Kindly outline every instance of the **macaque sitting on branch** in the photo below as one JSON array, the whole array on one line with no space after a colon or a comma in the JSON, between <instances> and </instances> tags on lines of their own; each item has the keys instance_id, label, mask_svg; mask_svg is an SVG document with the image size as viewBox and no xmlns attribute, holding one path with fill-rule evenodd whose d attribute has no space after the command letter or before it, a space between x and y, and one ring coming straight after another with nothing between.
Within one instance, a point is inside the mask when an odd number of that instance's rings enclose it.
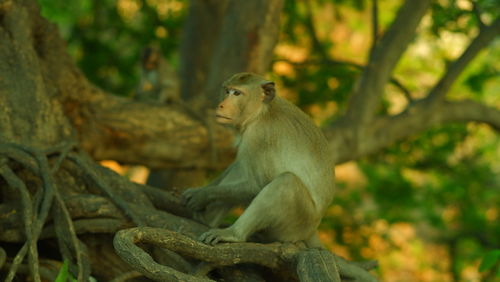
<instances>
[{"instance_id":1,"label":"macaque sitting on branch","mask_svg":"<svg viewBox=\"0 0 500 282\"><path fill-rule=\"evenodd\" d=\"M201 235L200 240L208 244L215 244L219 242L243 242L257 232L266 241L292 242L303 241L310 247L321 247L316 231L321 219L332 199L334 190L332 157L327 141L320 130L307 115L294 105L276 95L275 84L257 75L249 73L238 73L223 83L224 100L216 108L216 118L217 122L234 126L239 134L236 160L212 183L204 187L188 189L183 194L186 205L194 211L198 218L213 227L217 227L230 209L238 205L248 206L232 226L222 229L214 228Z\"/></svg>"}]
</instances>

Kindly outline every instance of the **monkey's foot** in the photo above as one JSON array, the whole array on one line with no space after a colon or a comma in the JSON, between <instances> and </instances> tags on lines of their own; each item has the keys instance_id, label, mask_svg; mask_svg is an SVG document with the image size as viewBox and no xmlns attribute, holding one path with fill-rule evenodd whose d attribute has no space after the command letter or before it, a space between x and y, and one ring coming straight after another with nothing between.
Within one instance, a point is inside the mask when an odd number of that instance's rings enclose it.
<instances>
[{"instance_id":1,"label":"monkey's foot","mask_svg":"<svg viewBox=\"0 0 500 282\"><path fill-rule=\"evenodd\" d=\"M199 240L205 243L206 244L214 245L220 242L243 242L246 240L245 239L238 236L234 233L232 229L228 228L224 228L226 229L212 229L204 233L200 236Z\"/></svg>"}]
</instances>

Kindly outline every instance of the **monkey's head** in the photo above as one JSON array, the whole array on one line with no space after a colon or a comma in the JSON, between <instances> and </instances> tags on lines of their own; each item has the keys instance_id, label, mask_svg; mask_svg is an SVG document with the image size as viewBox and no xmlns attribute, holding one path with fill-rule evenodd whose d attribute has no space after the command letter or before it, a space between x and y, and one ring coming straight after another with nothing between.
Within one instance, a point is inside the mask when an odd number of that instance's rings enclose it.
<instances>
[{"instance_id":1,"label":"monkey's head","mask_svg":"<svg viewBox=\"0 0 500 282\"><path fill-rule=\"evenodd\" d=\"M258 115L271 103L275 96L275 86L274 82L269 81L258 75L250 73L237 73L223 83L222 92L224 99L218 106L216 110L216 121L223 124L229 124L238 127L253 117Z\"/></svg>"},{"instance_id":2,"label":"monkey's head","mask_svg":"<svg viewBox=\"0 0 500 282\"><path fill-rule=\"evenodd\" d=\"M155 47L151 46L144 48L142 52L141 59L142 66L144 70L153 70L158 69L159 63L161 57L161 53L159 49Z\"/></svg>"}]
</instances>

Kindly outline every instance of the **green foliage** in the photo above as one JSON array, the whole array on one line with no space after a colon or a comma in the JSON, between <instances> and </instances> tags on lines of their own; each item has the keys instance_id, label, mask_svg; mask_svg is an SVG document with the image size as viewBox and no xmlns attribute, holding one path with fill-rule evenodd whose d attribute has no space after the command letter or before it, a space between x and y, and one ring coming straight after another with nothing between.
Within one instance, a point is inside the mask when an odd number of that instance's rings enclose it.
<instances>
[{"instance_id":1,"label":"green foliage","mask_svg":"<svg viewBox=\"0 0 500 282\"><path fill-rule=\"evenodd\" d=\"M465 74L464 83L476 97L481 98L485 98L485 87L491 82L498 81L498 77L500 77L500 63L497 59L500 55L500 45L492 46L492 47L488 53L483 55L483 58L477 63L473 65L469 72Z\"/></svg>"},{"instance_id":2,"label":"green foliage","mask_svg":"<svg viewBox=\"0 0 500 282\"><path fill-rule=\"evenodd\" d=\"M43 15L58 24L68 43L69 50L86 76L95 84L110 92L120 95L129 95L138 83L138 72L140 55L143 48L152 44L157 44L167 58L171 57L178 48L180 30L185 13L185 9L176 10L184 4L178 1L153 1L139 0L117 1L97 1L83 0L79 1L45 0L40 0Z\"/></svg>"},{"instance_id":3,"label":"green foliage","mask_svg":"<svg viewBox=\"0 0 500 282\"><path fill-rule=\"evenodd\" d=\"M367 185L367 190L373 197L379 206L384 212L384 217L391 222L405 221L410 220L409 214L415 207L416 202L414 188L411 183L404 178L401 172L402 167L394 167L382 165L376 165L363 162L361 163L361 167L367 178L371 180Z\"/></svg>"},{"instance_id":4,"label":"green foliage","mask_svg":"<svg viewBox=\"0 0 500 282\"><path fill-rule=\"evenodd\" d=\"M299 40L295 31L294 30L296 26L304 22L304 18L303 13L299 13L299 6L297 2L289 0L284 2L284 8L286 19L283 24L283 31L284 31L283 35L284 39L292 43L298 43Z\"/></svg>"},{"instance_id":5,"label":"green foliage","mask_svg":"<svg viewBox=\"0 0 500 282\"><path fill-rule=\"evenodd\" d=\"M497 1L493 0L464 1L448 0L446 1L434 1L431 8L432 22L430 30L435 37L442 37L445 32L450 33L463 34L472 38L479 30L481 25L486 24L490 24L492 21L500 16L500 6ZM479 66L466 78L465 83L473 93L479 96L484 93L483 88L486 83L492 79L499 77L500 72L498 60L496 60L500 53L499 48L493 45L489 60L483 60ZM458 5L459 1L463 5Z\"/></svg>"},{"instance_id":6,"label":"green foliage","mask_svg":"<svg viewBox=\"0 0 500 282\"><path fill-rule=\"evenodd\" d=\"M480 94L484 93L484 85L488 80L499 77L500 76L500 72L491 66L489 65L484 65L478 72L471 75L470 75L466 81L467 86L475 93L480 95Z\"/></svg>"},{"instance_id":7,"label":"green foliage","mask_svg":"<svg viewBox=\"0 0 500 282\"><path fill-rule=\"evenodd\" d=\"M435 35L439 36L440 32L447 31L470 34L471 31L476 30L479 26L479 21L484 22L486 18L488 22L500 15L500 6L498 5L498 1L492 0L466 1L446 0L444 1L433 1L431 6L432 16L432 21L431 30ZM458 5L459 1L463 5Z\"/></svg>"},{"instance_id":8,"label":"green foliage","mask_svg":"<svg viewBox=\"0 0 500 282\"><path fill-rule=\"evenodd\" d=\"M298 99L297 103L302 106L306 106L320 103L323 104L328 101L337 101L342 108L346 106L347 99L360 72L347 65L329 63L327 62L312 66L297 67L295 71L300 80L284 76L281 77L284 86L290 89L294 89L298 94Z\"/></svg>"},{"instance_id":9,"label":"green foliage","mask_svg":"<svg viewBox=\"0 0 500 282\"><path fill-rule=\"evenodd\" d=\"M444 30L448 31L457 32L461 32L465 33L469 32L471 28L477 27L477 20L471 11L462 9L458 7L455 0L449 0L447 1L433 1L432 6L432 23L431 30L435 35L439 36L439 33Z\"/></svg>"},{"instance_id":10,"label":"green foliage","mask_svg":"<svg viewBox=\"0 0 500 282\"><path fill-rule=\"evenodd\" d=\"M450 125L430 130L409 140L402 141L386 149L384 153L370 157L360 162L360 167L369 180L366 187L369 194L363 197L373 198L376 209L372 209L370 217L365 217L365 224L369 224L373 218L385 218L389 223L404 222L414 222L432 229L442 236L440 240L444 244L454 246L454 268L457 273L482 257L484 248L500 245L500 228L498 221L487 216L497 209L500 203L498 179L488 157L494 155L498 147L498 139L494 138L480 147L476 153L461 156L461 151L470 143L474 143L479 140L467 140L466 136L478 135L478 128L472 128L461 125ZM493 254L489 254L484 263L483 270L490 266Z\"/></svg>"},{"instance_id":11,"label":"green foliage","mask_svg":"<svg viewBox=\"0 0 500 282\"><path fill-rule=\"evenodd\" d=\"M63 29L63 33L68 33L68 27L72 27L75 23L75 19L82 15L91 13L92 9L92 1L89 0L71 1L70 2L62 0L39 0L40 4L42 8L42 15L47 18L51 19L57 23L59 23Z\"/></svg>"},{"instance_id":12,"label":"green foliage","mask_svg":"<svg viewBox=\"0 0 500 282\"><path fill-rule=\"evenodd\" d=\"M66 281L76 282L77 280L73 277L69 271L69 262L66 260L65 260L55 280L57 282L68 282Z\"/></svg>"},{"instance_id":13,"label":"green foliage","mask_svg":"<svg viewBox=\"0 0 500 282\"><path fill-rule=\"evenodd\" d=\"M294 73L284 74L279 78L286 88L293 89L298 95L297 103L301 106L307 106L315 104L323 104L329 101L335 101L341 110L345 107L348 96L352 90L355 82L359 76L361 70L357 65L349 62L345 62L323 57L320 53L328 53L328 50L333 47L334 43L330 40L324 40L316 34L312 34L308 28L309 14L303 3L291 0L286 0L284 6L283 25L283 31L280 41L281 43L302 46L311 50L310 54L305 61L299 64L293 64ZM363 8L365 1L330 1L324 0L312 5L313 13L319 10L325 5L332 5L340 4L349 6L359 10ZM319 40L321 50L315 49L312 42L315 35ZM277 61L287 61L287 59L278 57Z\"/></svg>"},{"instance_id":14,"label":"green foliage","mask_svg":"<svg viewBox=\"0 0 500 282\"><path fill-rule=\"evenodd\" d=\"M500 263L500 249L495 249L497 250L492 250L486 253L479 267L479 271L483 272L494 268L495 265ZM500 269L499 267L496 275L500 278Z\"/></svg>"}]
</instances>

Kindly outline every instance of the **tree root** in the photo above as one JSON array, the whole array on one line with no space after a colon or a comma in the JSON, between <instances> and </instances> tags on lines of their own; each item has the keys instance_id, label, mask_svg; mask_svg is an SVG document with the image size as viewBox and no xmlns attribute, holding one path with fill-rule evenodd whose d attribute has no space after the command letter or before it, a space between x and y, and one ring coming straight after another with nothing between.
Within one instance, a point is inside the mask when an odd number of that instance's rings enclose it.
<instances>
[{"instance_id":1,"label":"tree root","mask_svg":"<svg viewBox=\"0 0 500 282\"><path fill-rule=\"evenodd\" d=\"M58 269L62 266L62 263L55 264L53 263L49 263L49 265L43 265L47 263L47 260L40 260L40 267L39 265L40 277L41 277L43 281L55 281L58 273ZM28 265L24 264L20 264L17 268L17 273L21 273L27 275L31 274L30 273L30 268ZM11 268L13 264L9 263L4 264L7 268Z\"/></svg>"},{"instance_id":2,"label":"tree root","mask_svg":"<svg viewBox=\"0 0 500 282\"><path fill-rule=\"evenodd\" d=\"M78 154L70 154L69 159L75 163L90 179L105 195L112 199L115 204L130 217L135 224L139 226L144 226L146 225L143 218L136 214L135 210L130 203L135 203L139 200L144 204L148 206L153 206L145 196L141 199L124 199L124 195L119 193L118 189L113 189L113 186L106 182L107 177L102 176L110 173L110 171L105 168L100 169L94 165L94 164L87 156L83 157ZM123 178L118 178L116 179L122 183L117 183L117 185L128 186L122 182L127 180Z\"/></svg>"},{"instance_id":3,"label":"tree root","mask_svg":"<svg viewBox=\"0 0 500 282\"><path fill-rule=\"evenodd\" d=\"M0 249L0 269L1 269L6 260L7 256L5 251L1 246Z\"/></svg>"},{"instance_id":4,"label":"tree root","mask_svg":"<svg viewBox=\"0 0 500 282\"><path fill-rule=\"evenodd\" d=\"M18 266L23 260L27 252L28 253L29 265L31 274L34 281L40 281L38 254L36 243L48 214L54 195L54 188L52 179L48 171L48 161L45 155L41 151L14 144L2 144L6 153L9 158L14 158L7 154L12 151L23 156L19 162L26 162L27 154L35 160L38 167L35 172L31 163L27 166L35 173L38 173L44 182L43 189L38 191L35 196L35 201L33 201L24 181L15 174L9 166L5 165L5 161L0 169L0 174L6 181L9 186L17 189L21 197L21 204L23 211L23 219L26 242L15 257L11 268L7 276L6 281L12 281L15 275Z\"/></svg>"},{"instance_id":5,"label":"tree root","mask_svg":"<svg viewBox=\"0 0 500 282\"><path fill-rule=\"evenodd\" d=\"M219 267L240 264L254 264L261 265L276 271L289 271L293 269L297 269L297 278L301 281L341 281L341 277L346 280L373 281L377 280L366 271L374 267L376 263L365 264L366 269L332 254L326 250L308 249L297 244L285 244L277 243L269 244L247 243L228 243L211 246L202 243L175 232L163 229L144 227L138 227L120 231L116 233L114 240L115 249L119 256L135 269L150 278L159 281L181 280L186 281L210 281L205 275L212 270ZM136 245L138 243L155 245L178 253L184 256L197 259L203 261L200 267L187 274L155 262L150 255Z\"/></svg>"},{"instance_id":6,"label":"tree root","mask_svg":"<svg viewBox=\"0 0 500 282\"><path fill-rule=\"evenodd\" d=\"M36 149L16 144L0 144L0 152L3 156L0 162L0 174L5 180L9 187L17 189L20 195L24 230L26 241L15 257L10 267L6 281L12 281L24 257L28 254L28 263L31 276L34 281L41 281L37 245L38 240L53 204L54 198L57 202L52 210L56 228L56 232L61 252L64 258L71 261L71 254L75 253L79 281L87 280L90 274L89 262L84 258L88 257L77 238L71 218L52 177L58 170L69 152L74 148L75 144L71 142L62 144L45 150ZM42 182L33 199L32 198L25 183L8 165L7 158L23 165L35 175L39 176ZM49 169L48 155L60 154L53 166Z\"/></svg>"},{"instance_id":7,"label":"tree root","mask_svg":"<svg viewBox=\"0 0 500 282\"><path fill-rule=\"evenodd\" d=\"M116 277L112 280L109 282L124 282L128 280L134 278L141 277L144 275L137 271L131 271L120 275Z\"/></svg>"},{"instance_id":8,"label":"tree root","mask_svg":"<svg viewBox=\"0 0 500 282\"><path fill-rule=\"evenodd\" d=\"M130 217L135 224L161 226L182 230L191 235L204 231L204 227L189 220L156 210L153 204L144 191L145 189L151 198L163 200L171 204L171 209L185 216L190 214L173 195L135 184L107 169L98 165L82 152L75 152L75 143L71 142L44 149L35 148L9 143L0 143L0 178L4 179L6 184L5 189L11 189L12 199L0 206L4 213L0 222L10 227L2 232L3 240L14 241L26 240L10 265L5 281L12 281L16 275L23 260L28 255L29 274L33 281L41 281L37 244L37 240L56 236L62 257L69 262L69 270L80 281L86 281L90 275L90 265L85 245L78 239L77 234L86 233L113 233L122 228L132 227L126 216ZM75 194L70 191L77 187L69 187L61 191L62 183L54 180L64 163L64 172L84 179L85 189L98 188L97 193L104 194L104 197L87 194ZM52 219L54 224L46 225L47 220ZM32 178L34 184L26 185ZM26 175L30 180L26 180Z\"/></svg>"}]
</instances>

